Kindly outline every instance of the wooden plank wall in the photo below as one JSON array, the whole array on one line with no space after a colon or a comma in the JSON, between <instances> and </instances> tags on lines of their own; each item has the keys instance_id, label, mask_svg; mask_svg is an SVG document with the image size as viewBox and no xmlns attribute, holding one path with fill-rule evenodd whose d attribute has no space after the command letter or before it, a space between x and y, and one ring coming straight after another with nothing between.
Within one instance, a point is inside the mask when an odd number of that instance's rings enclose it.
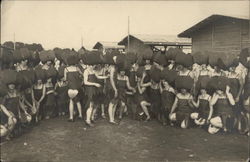
<instances>
[{"instance_id":1,"label":"wooden plank wall","mask_svg":"<svg viewBox=\"0 0 250 162\"><path fill-rule=\"evenodd\" d=\"M209 26L205 26L207 27L201 29L194 33L194 35L192 37L192 53L195 53L196 52L210 50L212 47L212 27L210 24Z\"/></svg>"},{"instance_id":2,"label":"wooden plank wall","mask_svg":"<svg viewBox=\"0 0 250 162\"><path fill-rule=\"evenodd\" d=\"M242 28L241 33L241 46L242 50L244 48L250 48L250 20L249 22L243 21L242 20L241 26L241 30Z\"/></svg>"},{"instance_id":3,"label":"wooden plank wall","mask_svg":"<svg viewBox=\"0 0 250 162\"><path fill-rule=\"evenodd\" d=\"M238 55L243 48L250 47L250 39L249 22L230 18L224 18L213 22L213 24L206 26L206 27L195 32L192 37L192 53L194 53L200 51L211 51L216 54L216 53L220 53L225 52L234 57Z\"/></svg>"}]
</instances>

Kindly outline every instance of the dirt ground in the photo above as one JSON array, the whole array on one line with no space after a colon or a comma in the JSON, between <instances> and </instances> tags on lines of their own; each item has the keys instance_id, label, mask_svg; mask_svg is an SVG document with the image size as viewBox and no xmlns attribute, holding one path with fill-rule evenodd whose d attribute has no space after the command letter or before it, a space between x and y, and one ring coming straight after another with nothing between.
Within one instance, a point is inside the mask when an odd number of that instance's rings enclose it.
<instances>
[{"instance_id":1,"label":"dirt ground","mask_svg":"<svg viewBox=\"0 0 250 162\"><path fill-rule=\"evenodd\" d=\"M87 128L82 120L71 123L67 122L67 117L59 117L53 119L41 121L39 125L33 128L21 136L10 141L6 142L1 145L1 160L6 161L65 161L69 162L86 161L174 161L245 161L249 155L248 150L248 137L234 133L230 134L223 134L211 135L201 129L193 128L186 130L169 126L167 127L160 125L157 121L141 122L126 118L121 121L120 125L110 125L104 119L98 120L95 127L91 128Z\"/></svg>"}]
</instances>

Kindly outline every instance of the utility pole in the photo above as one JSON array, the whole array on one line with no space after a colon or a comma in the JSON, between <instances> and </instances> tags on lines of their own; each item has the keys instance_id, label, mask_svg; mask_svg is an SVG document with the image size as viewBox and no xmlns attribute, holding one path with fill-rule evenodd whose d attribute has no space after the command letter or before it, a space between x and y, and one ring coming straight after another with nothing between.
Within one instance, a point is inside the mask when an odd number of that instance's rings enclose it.
<instances>
[{"instance_id":1,"label":"utility pole","mask_svg":"<svg viewBox=\"0 0 250 162\"><path fill-rule=\"evenodd\" d=\"M130 49L130 20L128 15L128 53Z\"/></svg>"},{"instance_id":2,"label":"utility pole","mask_svg":"<svg viewBox=\"0 0 250 162\"><path fill-rule=\"evenodd\" d=\"M83 37L81 35L81 49L83 46Z\"/></svg>"},{"instance_id":3,"label":"utility pole","mask_svg":"<svg viewBox=\"0 0 250 162\"><path fill-rule=\"evenodd\" d=\"M15 32L14 34L14 51L15 49Z\"/></svg>"}]
</instances>

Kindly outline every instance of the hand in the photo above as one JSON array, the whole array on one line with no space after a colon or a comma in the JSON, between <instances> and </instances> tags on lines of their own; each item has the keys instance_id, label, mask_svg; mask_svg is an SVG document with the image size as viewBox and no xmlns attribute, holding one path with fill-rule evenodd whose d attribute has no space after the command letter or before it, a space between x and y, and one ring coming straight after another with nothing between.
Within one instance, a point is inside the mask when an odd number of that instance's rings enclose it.
<instances>
[{"instance_id":1,"label":"hand","mask_svg":"<svg viewBox=\"0 0 250 162\"><path fill-rule=\"evenodd\" d=\"M239 96L237 96L235 100L235 102L239 102Z\"/></svg>"},{"instance_id":2,"label":"hand","mask_svg":"<svg viewBox=\"0 0 250 162\"><path fill-rule=\"evenodd\" d=\"M136 93L136 89L134 88L132 89L133 93Z\"/></svg>"},{"instance_id":3,"label":"hand","mask_svg":"<svg viewBox=\"0 0 250 162\"><path fill-rule=\"evenodd\" d=\"M207 119L206 122L208 125L210 123L210 119Z\"/></svg>"},{"instance_id":4,"label":"hand","mask_svg":"<svg viewBox=\"0 0 250 162\"><path fill-rule=\"evenodd\" d=\"M115 90L115 93L114 97L117 98L118 96L118 92L119 91Z\"/></svg>"},{"instance_id":5,"label":"hand","mask_svg":"<svg viewBox=\"0 0 250 162\"><path fill-rule=\"evenodd\" d=\"M169 119L171 119L172 113L169 114Z\"/></svg>"},{"instance_id":6,"label":"hand","mask_svg":"<svg viewBox=\"0 0 250 162\"><path fill-rule=\"evenodd\" d=\"M94 85L98 88L102 86L101 85L97 83Z\"/></svg>"}]
</instances>

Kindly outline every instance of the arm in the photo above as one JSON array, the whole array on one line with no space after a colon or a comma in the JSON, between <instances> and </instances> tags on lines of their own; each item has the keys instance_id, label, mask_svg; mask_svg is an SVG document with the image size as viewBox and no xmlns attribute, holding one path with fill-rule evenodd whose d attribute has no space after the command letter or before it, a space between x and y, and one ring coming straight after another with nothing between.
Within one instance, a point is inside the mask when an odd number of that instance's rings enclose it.
<instances>
[{"instance_id":1,"label":"arm","mask_svg":"<svg viewBox=\"0 0 250 162\"><path fill-rule=\"evenodd\" d=\"M195 102L192 98L192 103L197 109L199 106L200 102L200 98L199 96L197 102Z\"/></svg>"},{"instance_id":2,"label":"arm","mask_svg":"<svg viewBox=\"0 0 250 162\"><path fill-rule=\"evenodd\" d=\"M135 92L135 89L132 87L131 87L128 77L126 75L126 84L128 89L134 92Z\"/></svg>"},{"instance_id":3,"label":"arm","mask_svg":"<svg viewBox=\"0 0 250 162\"><path fill-rule=\"evenodd\" d=\"M146 78L146 74L147 73L143 72L142 78L140 82L140 83L142 87L146 87L151 86L151 82L145 83L144 82L145 76Z\"/></svg>"},{"instance_id":4,"label":"arm","mask_svg":"<svg viewBox=\"0 0 250 162\"><path fill-rule=\"evenodd\" d=\"M9 118L14 116L10 113L9 112L5 106L4 105L0 105L1 109L4 113L7 117L8 115L8 119Z\"/></svg>"},{"instance_id":5,"label":"arm","mask_svg":"<svg viewBox=\"0 0 250 162\"><path fill-rule=\"evenodd\" d=\"M159 84L160 93L162 94L163 89L162 84L162 80Z\"/></svg>"},{"instance_id":6,"label":"arm","mask_svg":"<svg viewBox=\"0 0 250 162\"><path fill-rule=\"evenodd\" d=\"M28 101L24 95L23 97L25 105L26 104L28 105L26 106L32 107L33 104L28 102Z\"/></svg>"},{"instance_id":7,"label":"arm","mask_svg":"<svg viewBox=\"0 0 250 162\"><path fill-rule=\"evenodd\" d=\"M239 81L240 85L238 93L236 99L235 99L237 103L239 100L240 96L242 93L244 86L244 81L243 77L239 77Z\"/></svg>"},{"instance_id":8,"label":"arm","mask_svg":"<svg viewBox=\"0 0 250 162\"><path fill-rule=\"evenodd\" d=\"M114 74L115 70L113 67L110 72L110 82L114 91L117 93L117 89L115 85L114 78Z\"/></svg>"},{"instance_id":9,"label":"arm","mask_svg":"<svg viewBox=\"0 0 250 162\"><path fill-rule=\"evenodd\" d=\"M68 73L67 66L64 70L64 78L65 82L67 79L67 71Z\"/></svg>"},{"instance_id":10,"label":"arm","mask_svg":"<svg viewBox=\"0 0 250 162\"><path fill-rule=\"evenodd\" d=\"M193 103L193 99L194 100L192 95L191 95L188 101L189 106L193 108L194 107Z\"/></svg>"},{"instance_id":11,"label":"arm","mask_svg":"<svg viewBox=\"0 0 250 162\"><path fill-rule=\"evenodd\" d=\"M43 84L43 88L42 92L43 90L42 95L39 101L37 102L41 103L41 101L45 98L46 92L45 84L44 86Z\"/></svg>"},{"instance_id":12,"label":"arm","mask_svg":"<svg viewBox=\"0 0 250 162\"><path fill-rule=\"evenodd\" d=\"M25 108L24 102L24 98L21 96L19 96L19 103L20 107L23 111L26 115L27 113L27 112Z\"/></svg>"},{"instance_id":13,"label":"arm","mask_svg":"<svg viewBox=\"0 0 250 162\"><path fill-rule=\"evenodd\" d=\"M95 74L98 79L107 79L109 77L107 76L103 76Z\"/></svg>"},{"instance_id":14,"label":"arm","mask_svg":"<svg viewBox=\"0 0 250 162\"><path fill-rule=\"evenodd\" d=\"M141 94L144 92L145 88L142 88L140 85L140 81L138 81L137 84L138 90L140 95Z\"/></svg>"},{"instance_id":15,"label":"arm","mask_svg":"<svg viewBox=\"0 0 250 162\"><path fill-rule=\"evenodd\" d=\"M172 114L175 110L177 108L178 98L176 95L175 100L172 106L172 108L170 114Z\"/></svg>"},{"instance_id":16,"label":"arm","mask_svg":"<svg viewBox=\"0 0 250 162\"><path fill-rule=\"evenodd\" d=\"M226 86L226 97L228 98L229 102L231 105L235 105L235 101L231 93L230 92L230 87L228 86Z\"/></svg>"}]
</instances>

